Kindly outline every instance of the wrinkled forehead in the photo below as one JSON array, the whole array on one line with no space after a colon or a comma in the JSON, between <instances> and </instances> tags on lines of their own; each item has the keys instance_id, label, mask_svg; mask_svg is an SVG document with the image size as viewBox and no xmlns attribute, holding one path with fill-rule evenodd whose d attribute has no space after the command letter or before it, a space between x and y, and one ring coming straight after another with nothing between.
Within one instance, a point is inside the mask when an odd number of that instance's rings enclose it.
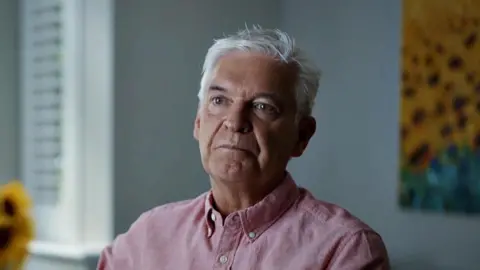
<instances>
[{"instance_id":1,"label":"wrinkled forehead","mask_svg":"<svg viewBox=\"0 0 480 270\"><path fill-rule=\"evenodd\" d=\"M210 83L207 87L207 91L213 86L224 88L235 93L245 95L253 95L267 92L288 98L292 98L294 91L298 68L295 64L283 62L276 58L258 53L250 52L231 52L219 58L212 72L211 76Z\"/></svg>"}]
</instances>

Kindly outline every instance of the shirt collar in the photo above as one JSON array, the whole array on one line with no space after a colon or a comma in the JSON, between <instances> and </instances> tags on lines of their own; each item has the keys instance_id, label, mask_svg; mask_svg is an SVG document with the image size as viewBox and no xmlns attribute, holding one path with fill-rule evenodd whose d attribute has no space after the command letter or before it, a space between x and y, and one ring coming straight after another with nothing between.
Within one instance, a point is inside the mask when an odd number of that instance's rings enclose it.
<instances>
[{"instance_id":1,"label":"shirt collar","mask_svg":"<svg viewBox=\"0 0 480 270\"><path fill-rule=\"evenodd\" d=\"M298 197L300 192L296 184L289 173L287 171L284 181L259 202L252 206L231 214L232 215L238 214L239 215L243 231L252 241L256 239L281 216L284 212L288 210ZM211 190L206 196L205 205L205 213L207 222L208 236L209 238L215 229L211 217L213 212L218 213L217 211L213 209L213 198Z\"/></svg>"}]
</instances>

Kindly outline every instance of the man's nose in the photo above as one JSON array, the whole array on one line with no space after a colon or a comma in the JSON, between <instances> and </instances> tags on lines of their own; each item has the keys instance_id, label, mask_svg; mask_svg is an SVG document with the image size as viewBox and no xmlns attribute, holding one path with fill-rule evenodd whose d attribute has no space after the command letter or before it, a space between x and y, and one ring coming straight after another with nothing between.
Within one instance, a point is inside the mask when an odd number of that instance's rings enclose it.
<instances>
[{"instance_id":1,"label":"man's nose","mask_svg":"<svg viewBox=\"0 0 480 270\"><path fill-rule=\"evenodd\" d=\"M238 106L234 107L232 106L226 119L224 123L225 128L233 132L244 133L248 133L252 131L253 127L249 117L248 109L244 106Z\"/></svg>"}]
</instances>

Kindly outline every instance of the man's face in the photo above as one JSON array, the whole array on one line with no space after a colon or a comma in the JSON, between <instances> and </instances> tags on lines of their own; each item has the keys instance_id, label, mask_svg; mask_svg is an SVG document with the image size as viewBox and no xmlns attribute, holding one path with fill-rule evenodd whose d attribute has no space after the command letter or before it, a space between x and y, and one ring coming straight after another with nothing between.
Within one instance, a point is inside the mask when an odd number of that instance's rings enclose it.
<instances>
[{"instance_id":1,"label":"man's face","mask_svg":"<svg viewBox=\"0 0 480 270\"><path fill-rule=\"evenodd\" d=\"M194 128L194 136L198 140L203 165L207 173L214 178L230 181L266 181L283 173L290 158L300 156L306 147L309 140L315 131L315 120L309 116L296 122L296 103L294 85L296 78L296 67L283 64L273 58L256 53L242 52L232 52L220 58L214 70L204 98L199 107Z\"/></svg>"}]
</instances>

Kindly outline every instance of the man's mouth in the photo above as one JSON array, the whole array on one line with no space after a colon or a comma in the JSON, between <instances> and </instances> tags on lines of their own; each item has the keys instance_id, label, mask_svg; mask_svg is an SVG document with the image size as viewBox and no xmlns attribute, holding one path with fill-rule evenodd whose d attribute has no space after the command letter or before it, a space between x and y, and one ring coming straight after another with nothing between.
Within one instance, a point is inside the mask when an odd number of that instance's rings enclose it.
<instances>
[{"instance_id":1,"label":"man's mouth","mask_svg":"<svg viewBox=\"0 0 480 270\"><path fill-rule=\"evenodd\" d=\"M229 145L221 145L219 148L227 149L232 150L243 151L247 151L249 150L240 147Z\"/></svg>"},{"instance_id":2,"label":"man's mouth","mask_svg":"<svg viewBox=\"0 0 480 270\"><path fill-rule=\"evenodd\" d=\"M254 153L250 150L246 148L240 147L233 145L221 145L216 149L221 149L229 151L236 151L245 153L250 155L254 155Z\"/></svg>"}]
</instances>

